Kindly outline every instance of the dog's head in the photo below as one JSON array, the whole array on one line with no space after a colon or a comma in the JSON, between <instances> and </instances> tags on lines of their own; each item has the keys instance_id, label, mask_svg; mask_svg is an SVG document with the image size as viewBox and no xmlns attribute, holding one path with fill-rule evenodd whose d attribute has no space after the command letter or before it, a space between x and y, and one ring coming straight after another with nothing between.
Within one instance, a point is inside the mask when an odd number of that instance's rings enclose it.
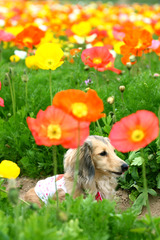
<instances>
[{"instance_id":1,"label":"dog's head","mask_svg":"<svg viewBox=\"0 0 160 240\"><path fill-rule=\"evenodd\" d=\"M79 177L83 178L87 181L92 180L96 173L98 173L102 175L113 175L116 177L120 176L122 173L128 169L128 165L116 155L115 151L108 138L94 135L93 136L89 136L79 150ZM73 173L75 168L75 163L77 155L77 149L71 149L67 151L67 152L64 159L64 168L65 172L69 171Z\"/></svg>"}]
</instances>

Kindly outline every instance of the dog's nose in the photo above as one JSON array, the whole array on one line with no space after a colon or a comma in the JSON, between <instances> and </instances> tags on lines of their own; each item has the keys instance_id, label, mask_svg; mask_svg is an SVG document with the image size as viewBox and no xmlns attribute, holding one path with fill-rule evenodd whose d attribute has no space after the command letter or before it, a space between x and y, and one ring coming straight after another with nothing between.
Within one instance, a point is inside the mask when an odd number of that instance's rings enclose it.
<instances>
[{"instance_id":1,"label":"dog's nose","mask_svg":"<svg viewBox=\"0 0 160 240\"><path fill-rule=\"evenodd\" d=\"M129 166L127 165L129 164L123 163L121 166L122 172L123 172L127 171Z\"/></svg>"}]
</instances>

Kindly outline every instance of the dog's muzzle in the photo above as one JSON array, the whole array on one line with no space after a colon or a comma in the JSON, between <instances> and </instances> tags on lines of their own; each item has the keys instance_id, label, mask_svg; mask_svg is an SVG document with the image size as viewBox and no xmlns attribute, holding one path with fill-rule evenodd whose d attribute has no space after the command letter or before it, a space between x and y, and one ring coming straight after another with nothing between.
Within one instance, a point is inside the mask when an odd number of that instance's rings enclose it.
<instances>
[{"instance_id":1,"label":"dog's muzzle","mask_svg":"<svg viewBox=\"0 0 160 240\"><path fill-rule=\"evenodd\" d=\"M128 164L124 163L121 165L121 172L113 172L113 171L111 172L117 175L120 175L124 173L124 172L128 170L129 166Z\"/></svg>"},{"instance_id":2,"label":"dog's muzzle","mask_svg":"<svg viewBox=\"0 0 160 240\"><path fill-rule=\"evenodd\" d=\"M128 170L129 167L128 164L124 163L121 165L122 173L123 173Z\"/></svg>"}]
</instances>

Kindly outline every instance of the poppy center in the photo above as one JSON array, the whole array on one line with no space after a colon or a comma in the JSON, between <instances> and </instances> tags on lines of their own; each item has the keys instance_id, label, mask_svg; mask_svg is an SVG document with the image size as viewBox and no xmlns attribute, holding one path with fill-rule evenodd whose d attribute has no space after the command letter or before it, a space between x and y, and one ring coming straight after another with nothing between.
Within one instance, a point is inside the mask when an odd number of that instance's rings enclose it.
<instances>
[{"instance_id":1,"label":"poppy center","mask_svg":"<svg viewBox=\"0 0 160 240\"><path fill-rule=\"evenodd\" d=\"M107 68L112 67L112 62L110 62L104 67Z\"/></svg>"},{"instance_id":2,"label":"poppy center","mask_svg":"<svg viewBox=\"0 0 160 240\"><path fill-rule=\"evenodd\" d=\"M75 103L73 103L71 107L73 115L75 115L75 116L80 118L86 116L88 112L88 108L86 104L85 103L77 102Z\"/></svg>"},{"instance_id":3,"label":"poppy center","mask_svg":"<svg viewBox=\"0 0 160 240\"><path fill-rule=\"evenodd\" d=\"M32 43L34 41L29 37L27 37L23 39L23 42L26 43Z\"/></svg>"},{"instance_id":4,"label":"poppy center","mask_svg":"<svg viewBox=\"0 0 160 240\"><path fill-rule=\"evenodd\" d=\"M100 58L93 58L93 62L94 64L98 64L102 63L102 59Z\"/></svg>"},{"instance_id":5,"label":"poppy center","mask_svg":"<svg viewBox=\"0 0 160 240\"><path fill-rule=\"evenodd\" d=\"M47 59L46 61L46 65L49 69L50 68L55 64L55 61L52 59Z\"/></svg>"},{"instance_id":6,"label":"poppy center","mask_svg":"<svg viewBox=\"0 0 160 240\"><path fill-rule=\"evenodd\" d=\"M138 129L136 131L135 129L132 133L131 137L132 141L137 142L141 141L144 137L144 132L142 130Z\"/></svg>"},{"instance_id":7,"label":"poppy center","mask_svg":"<svg viewBox=\"0 0 160 240\"><path fill-rule=\"evenodd\" d=\"M62 134L61 131L61 129L59 125L57 124L53 125L55 124L51 124L48 126L47 133L48 138L53 139L60 139Z\"/></svg>"},{"instance_id":8,"label":"poppy center","mask_svg":"<svg viewBox=\"0 0 160 240\"><path fill-rule=\"evenodd\" d=\"M137 46L134 48L138 49L142 47L142 41L139 40Z\"/></svg>"}]
</instances>

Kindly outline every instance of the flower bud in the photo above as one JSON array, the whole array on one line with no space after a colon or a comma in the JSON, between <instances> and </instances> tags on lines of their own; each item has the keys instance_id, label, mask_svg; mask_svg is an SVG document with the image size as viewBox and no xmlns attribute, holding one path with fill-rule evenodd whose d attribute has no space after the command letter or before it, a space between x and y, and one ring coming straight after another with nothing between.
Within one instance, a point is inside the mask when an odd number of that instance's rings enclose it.
<instances>
[{"instance_id":1,"label":"flower bud","mask_svg":"<svg viewBox=\"0 0 160 240\"><path fill-rule=\"evenodd\" d=\"M9 182L8 186L9 190L8 191L8 198L11 203L15 205L18 203L18 199L19 195L18 189L16 187L16 180L12 178L13 179L8 179L8 184Z\"/></svg>"},{"instance_id":2,"label":"flower bud","mask_svg":"<svg viewBox=\"0 0 160 240\"><path fill-rule=\"evenodd\" d=\"M4 86L8 86L9 84L9 77L8 73L5 73L5 77L3 81Z\"/></svg>"},{"instance_id":3,"label":"flower bud","mask_svg":"<svg viewBox=\"0 0 160 240\"><path fill-rule=\"evenodd\" d=\"M123 86L119 86L119 90L123 93L125 90L125 86L121 85Z\"/></svg>"},{"instance_id":4,"label":"flower bud","mask_svg":"<svg viewBox=\"0 0 160 240\"><path fill-rule=\"evenodd\" d=\"M60 211L58 215L59 219L64 222L68 220L68 217L66 213L62 211Z\"/></svg>"},{"instance_id":5,"label":"flower bud","mask_svg":"<svg viewBox=\"0 0 160 240\"><path fill-rule=\"evenodd\" d=\"M29 206L31 210L34 210L35 211L39 209L38 205L35 203L30 203L30 206Z\"/></svg>"},{"instance_id":6,"label":"flower bud","mask_svg":"<svg viewBox=\"0 0 160 240\"><path fill-rule=\"evenodd\" d=\"M132 67L132 66L131 62L127 62L126 65L126 66L129 71Z\"/></svg>"},{"instance_id":7,"label":"flower bud","mask_svg":"<svg viewBox=\"0 0 160 240\"><path fill-rule=\"evenodd\" d=\"M24 82L28 82L28 75L24 72L25 73L21 76L21 80Z\"/></svg>"},{"instance_id":8,"label":"flower bud","mask_svg":"<svg viewBox=\"0 0 160 240\"><path fill-rule=\"evenodd\" d=\"M8 197L9 201L13 204L16 205L18 202L19 193L17 188L10 188L8 192Z\"/></svg>"},{"instance_id":9,"label":"flower bud","mask_svg":"<svg viewBox=\"0 0 160 240\"><path fill-rule=\"evenodd\" d=\"M136 56L135 55L131 55L129 58L129 59L131 63L136 61Z\"/></svg>"},{"instance_id":10,"label":"flower bud","mask_svg":"<svg viewBox=\"0 0 160 240\"><path fill-rule=\"evenodd\" d=\"M9 70L9 76L12 78L14 76L14 72L13 68L10 67Z\"/></svg>"},{"instance_id":11,"label":"flower bud","mask_svg":"<svg viewBox=\"0 0 160 240\"><path fill-rule=\"evenodd\" d=\"M88 71L89 70L89 66L87 65L85 65L84 68L85 71Z\"/></svg>"},{"instance_id":12,"label":"flower bud","mask_svg":"<svg viewBox=\"0 0 160 240\"><path fill-rule=\"evenodd\" d=\"M114 102L114 96L111 96L107 98L107 102L112 105Z\"/></svg>"},{"instance_id":13,"label":"flower bud","mask_svg":"<svg viewBox=\"0 0 160 240\"><path fill-rule=\"evenodd\" d=\"M90 89L90 88L89 87L84 90L87 91Z\"/></svg>"},{"instance_id":14,"label":"flower bud","mask_svg":"<svg viewBox=\"0 0 160 240\"><path fill-rule=\"evenodd\" d=\"M148 156L148 160L153 160L154 159L154 155L152 154L151 154Z\"/></svg>"},{"instance_id":15,"label":"flower bud","mask_svg":"<svg viewBox=\"0 0 160 240\"><path fill-rule=\"evenodd\" d=\"M156 78L160 76L160 74L158 73L154 73L153 77Z\"/></svg>"}]
</instances>

